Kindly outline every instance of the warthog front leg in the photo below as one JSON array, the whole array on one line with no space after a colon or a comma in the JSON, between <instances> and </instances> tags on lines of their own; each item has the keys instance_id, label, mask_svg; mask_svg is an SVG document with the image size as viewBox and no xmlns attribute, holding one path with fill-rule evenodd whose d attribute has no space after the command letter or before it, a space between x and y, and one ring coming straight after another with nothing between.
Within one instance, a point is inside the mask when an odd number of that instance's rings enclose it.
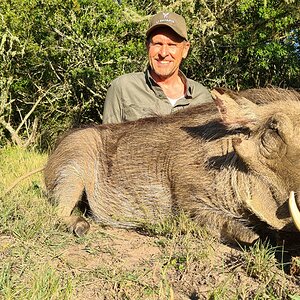
<instances>
[{"instance_id":1,"label":"warthog front leg","mask_svg":"<svg viewBox=\"0 0 300 300\"><path fill-rule=\"evenodd\" d=\"M253 230L245 226L242 222L242 220L237 220L232 217L227 215L223 212L216 210L217 211L197 210L197 212L193 218L197 223L208 228L215 236L226 242L241 243L245 245L251 245L260 237Z\"/></svg>"}]
</instances>

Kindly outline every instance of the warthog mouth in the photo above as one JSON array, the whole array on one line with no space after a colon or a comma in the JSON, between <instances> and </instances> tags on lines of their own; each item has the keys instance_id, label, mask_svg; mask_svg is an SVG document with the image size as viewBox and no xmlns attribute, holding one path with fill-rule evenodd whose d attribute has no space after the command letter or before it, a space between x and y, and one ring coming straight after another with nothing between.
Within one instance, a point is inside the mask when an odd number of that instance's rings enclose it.
<instances>
[{"instance_id":1,"label":"warthog mouth","mask_svg":"<svg viewBox=\"0 0 300 300\"><path fill-rule=\"evenodd\" d=\"M289 202L289 208L292 219L294 224L299 231L300 231L300 214L299 209L296 202L295 198L295 194L292 190L290 193Z\"/></svg>"}]
</instances>

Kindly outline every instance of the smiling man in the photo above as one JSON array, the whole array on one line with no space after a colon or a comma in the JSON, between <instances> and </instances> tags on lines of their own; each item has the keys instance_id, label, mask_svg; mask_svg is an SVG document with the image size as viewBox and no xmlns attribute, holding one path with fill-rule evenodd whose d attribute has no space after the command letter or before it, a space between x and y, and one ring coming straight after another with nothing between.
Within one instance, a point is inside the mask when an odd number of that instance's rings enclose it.
<instances>
[{"instance_id":1,"label":"smiling man","mask_svg":"<svg viewBox=\"0 0 300 300\"><path fill-rule=\"evenodd\" d=\"M212 98L208 90L201 84L193 80L186 77L180 69L181 62L188 54L190 46L187 35L186 23L183 17L173 12L160 12L151 18L148 29L146 33L147 38L146 43L148 55L149 65L146 71L126 74L119 77L113 81L108 89L104 106L103 119L103 123L117 123L139 119L156 115L165 115L186 107L212 101Z\"/></svg>"}]
</instances>

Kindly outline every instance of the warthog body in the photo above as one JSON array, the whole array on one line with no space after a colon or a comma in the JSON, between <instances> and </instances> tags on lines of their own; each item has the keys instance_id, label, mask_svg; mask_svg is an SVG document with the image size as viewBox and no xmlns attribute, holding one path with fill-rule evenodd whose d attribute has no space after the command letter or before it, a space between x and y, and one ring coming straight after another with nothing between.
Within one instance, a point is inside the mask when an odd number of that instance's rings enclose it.
<instances>
[{"instance_id":1,"label":"warthog body","mask_svg":"<svg viewBox=\"0 0 300 300\"><path fill-rule=\"evenodd\" d=\"M129 228L138 227L148 222L157 222L173 214L183 211L196 221L221 237L246 243L251 243L259 237L253 229L260 221L273 229L291 231L295 229L288 210L287 201L291 191L297 191L300 187L300 102L291 94L283 92L279 98L274 102L261 96L257 105L240 96L224 94L220 91L213 91L216 105L209 104L185 110L170 116L152 118L116 125L92 126L71 131L63 137L50 157L45 169L45 183L50 196L58 203L58 213L78 236L88 230L88 224L83 218L72 216L72 211L84 194L95 219L105 225ZM267 96L271 98L273 92L268 91Z\"/></svg>"}]
</instances>

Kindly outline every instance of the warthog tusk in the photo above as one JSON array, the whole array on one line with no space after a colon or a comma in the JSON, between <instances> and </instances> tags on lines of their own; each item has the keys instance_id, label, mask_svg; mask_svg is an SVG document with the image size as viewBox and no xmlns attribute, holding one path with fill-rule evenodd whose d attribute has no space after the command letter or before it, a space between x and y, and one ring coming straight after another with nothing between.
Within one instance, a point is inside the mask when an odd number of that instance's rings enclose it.
<instances>
[{"instance_id":1,"label":"warthog tusk","mask_svg":"<svg viewBox=\"0 0 300 300\"><path fill-rule=\"evenodd\" d=\"M291 216L296 227L300 232L300 213L296 203L295 196L293 191L290 192L289 203L289 208Z\"/></svg>"}]
</instances>

